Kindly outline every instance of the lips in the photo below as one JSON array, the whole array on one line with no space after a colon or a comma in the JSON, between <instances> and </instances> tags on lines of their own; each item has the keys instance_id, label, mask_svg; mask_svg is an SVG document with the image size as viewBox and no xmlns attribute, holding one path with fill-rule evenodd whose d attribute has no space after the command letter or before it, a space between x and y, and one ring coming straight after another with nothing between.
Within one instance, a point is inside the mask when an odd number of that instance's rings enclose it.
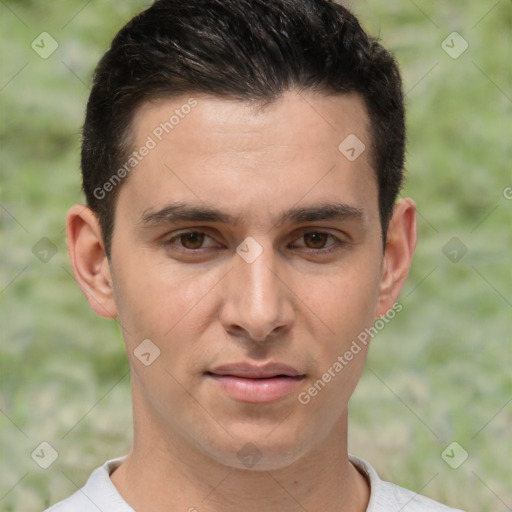
<instances>
[{"instance_id":1,"label":"lips","mask_svg":"<svg viewBox=\"0 0 512 512\"><path fill-rule=\"evenodd\" d=\"M293 377L302 376L301 372L290 366L279 363L268 363L261 366L257 366L246 363L237 363L235 364L231 364L219 366L207 373L222 376L231 376L252 379L260 379L276 377L278 376Z\"/></svg>"},{"instance_id":2,"label":"lips","mask_svg":"<svg viewBox=\"0 0 512 512\"><path fill-rule=\"evenodd\" d=\"M290 394L306 376L296 368L280 363L268 363L264 365L258 366L247 363L237 363L219 366L206 373L207 377L229 397L234 400L249 403L267 403L279 400Z\"/></svg>"}]
</instances>

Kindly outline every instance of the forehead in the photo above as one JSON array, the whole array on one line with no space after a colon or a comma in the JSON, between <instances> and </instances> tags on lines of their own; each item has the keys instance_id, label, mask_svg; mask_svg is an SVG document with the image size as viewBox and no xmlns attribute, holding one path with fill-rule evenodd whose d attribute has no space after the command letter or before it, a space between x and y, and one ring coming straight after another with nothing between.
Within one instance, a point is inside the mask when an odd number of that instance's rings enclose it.
<instances>
[{"instance_id":1,"label":"forehead","mask_svg":"<svg viewBox=\"0 0 512 512\"><path fill-rule=\"evenodd\" d=\"M119 194L132 211L142 215L145 210L162 208L170 201L202 203L215 208L226 210L239 218L245 210L248 215L257 212L262 216L301 202L303 206L325 200L331 203L342 201L359 209L365 201L374 202L374 211L378 208L375 174L370 164L368 118L363 101L356 94L331 96L301 92L289 92L273 102L265 104L200 95L145 103L137 110L132 127L134 151L143 154Z\"/></svg>"},{"instance_id":2,"label":"forehead","mask_svg":"<svg viewBox=\"0 0 512 512\"><path fill-rule=\"evenodd\" d=\"M306 91L288 91L275 100L264 102L256 100L249 101L225 98L203 94L177 97L172 99L159 99L144 103L136 110L132 125L132 132L136 143L142 143L149 134L157 143L162 141L170 143L184 137L190 138L195 137L195 146L204 150L213 139L217 143L213 149L218 150L221 137L224 143L236 149L254 149L255 144L277 142L313 146L315 150L326 144L330 146L341 137L357 133L361 139L368 139L369 120L364 101L359 94L328 95Z\"/></svg>"}]
</instances>

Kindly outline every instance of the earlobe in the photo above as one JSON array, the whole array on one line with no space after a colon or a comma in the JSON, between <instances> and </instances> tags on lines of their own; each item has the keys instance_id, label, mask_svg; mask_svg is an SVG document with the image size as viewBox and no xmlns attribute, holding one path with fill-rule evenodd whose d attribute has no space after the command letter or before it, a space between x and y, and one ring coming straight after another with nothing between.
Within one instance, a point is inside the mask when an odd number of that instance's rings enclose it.
<instances>
[{"instance_id":1,"label":"earlobe","mask_svg":"<svg viewBox=\"0 0 512 512\"><path fill-rule=\"evenodd\" d=\"M96 216L89 207L81 205L75 205L68 211L66 227L68 252L74 276L91 307L97 314L106 318L117 318L117 309L115 303L109 263L106 255L100 226Z\"/></svg>"},{"instance_id":2,"label":"earlobe","mask_svg":"<svg viewBox=\"0 0 512 512\"><path fill-rule=\"evenodd\" d=\"M384 252L383 264L378 305L376 309L376 317L384 316L391 309L398 298L410 269L417 239L416 224L416 207L412 199L408 198L399 201L395 206L392 218L388 228L386 246Z\"/></svg>"}]
</instances>

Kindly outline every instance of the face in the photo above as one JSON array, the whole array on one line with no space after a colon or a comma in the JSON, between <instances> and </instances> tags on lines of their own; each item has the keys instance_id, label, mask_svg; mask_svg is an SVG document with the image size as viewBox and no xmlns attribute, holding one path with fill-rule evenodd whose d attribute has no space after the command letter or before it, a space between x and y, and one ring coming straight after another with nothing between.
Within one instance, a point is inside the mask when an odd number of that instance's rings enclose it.
<instances>
[{"instance_id":1,"label":"face","mask_svg":"<svg viewBox=\"0 0 512 512\"><path fill-rule=\"evenodd\" d=\"M112 288L111 310L122 326L131 367L136 427L170 444L183 443L214 460L235 467L243 467L243 450L257 450L262 456L261 469L285 467L322 444L344 422L348 402L363 369L367 347L361 344L360 351L340 366L340 360L360 334L393 305L393 293L388 293L389 267L382 245L376 180L367 148L355 159L363 144L369 149L368 118L362 101L355 94L335 97L290 92L265 108L243 102L196 95L193 108L183 108L189 98L145 104L137 113L134 123L134 148L149 147L119 191L111 257L106 272ZM178 109L180 117L167 132L161 126ZM348 149L341 143L350 135Z\"/></svg>"}]
</instances>

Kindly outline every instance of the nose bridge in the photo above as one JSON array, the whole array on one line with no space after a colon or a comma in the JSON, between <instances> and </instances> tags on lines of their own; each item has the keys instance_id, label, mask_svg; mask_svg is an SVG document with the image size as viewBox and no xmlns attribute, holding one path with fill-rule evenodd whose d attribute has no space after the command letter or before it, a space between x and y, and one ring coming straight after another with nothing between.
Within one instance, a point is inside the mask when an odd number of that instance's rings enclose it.
<instances>
[{"instance_id":1,"label":"nose bridge","mask_svg":"<svg viewBox=\"0 0 512 512\"><path fill-rule=\"evenodd\" d=\"M260 246L259 253L254 259L254 251L251 258L246 256L238 249L241 260L230 273L228 287L224 301L223 320L226 328L242 328L252 338L256 340L263 340L277 328L289 325L293 317L293 310L287 289L278 277L279 268L277 256L271 247L264 248ZM254 246L249 248L249 253L255 250Z\"/></svg>"},{"instance_id":2,"label":"nose bridge","mask_svg":"<svg viewBox=\"0 0 512 512\"><path fill-rule=\"evenodd\" d=\"M276 271L275 256L271 253L271 249L263 252L255 261L249 263L244 261L238 267L241 277L240 283L245 290L244 296L248 298L253 306L257 308L264 306L268 307L278 300L278 295L280 291L279 281L276 276Z\"/></svg>"}]
</instances>

